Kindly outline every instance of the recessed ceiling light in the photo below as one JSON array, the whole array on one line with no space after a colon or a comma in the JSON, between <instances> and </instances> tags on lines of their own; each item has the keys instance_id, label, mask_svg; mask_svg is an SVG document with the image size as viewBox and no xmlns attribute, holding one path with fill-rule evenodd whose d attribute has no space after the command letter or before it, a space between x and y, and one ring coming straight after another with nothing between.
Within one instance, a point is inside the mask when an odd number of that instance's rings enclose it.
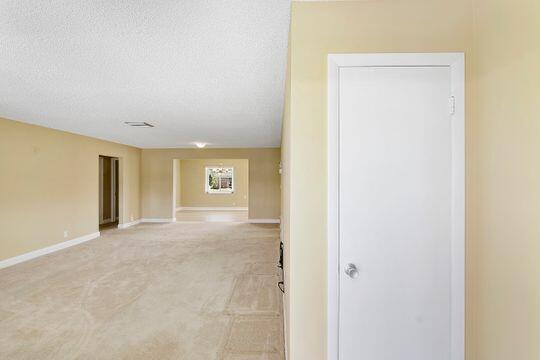
<instances>
[{"instance_id":1,"label":"recessed ceiling light","mask_svg":"<svg viewBox=\"0 0 540 360\"><path fill-rule=\"evenodd\" d=\"M155 126L146 122L124 122L126 125L134 127L153 127Z\"/></svg>"},{"instance_id":2,"label":"recessed ceiling light","mask_svg":"<svg viewBox=\"0 0 540 360\"><path fill-rule=\"evenodd\" d=\"M203 148L207 145L206 143L198 142L193 143L199 148Z\"/></svg>"}]
</instances>

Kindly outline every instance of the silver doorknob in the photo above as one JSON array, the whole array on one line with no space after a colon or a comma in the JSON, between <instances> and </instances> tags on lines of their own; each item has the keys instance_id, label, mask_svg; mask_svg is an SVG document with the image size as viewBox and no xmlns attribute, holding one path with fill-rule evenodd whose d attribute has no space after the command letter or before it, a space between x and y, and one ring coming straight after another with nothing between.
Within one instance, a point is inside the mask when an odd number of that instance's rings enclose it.
<instances>
[{"instance_id":1,"label":"silver doorknob","mask_svg":"<svg viewBox=\"0 0 540 360\"><path fill-rule=\"evenodd\" d=\"M345 272L350 278L354 279L358 277L359 273L358 269L357 268L355 264L349 263L345 268Z\"/></svg>"}]
</instances>

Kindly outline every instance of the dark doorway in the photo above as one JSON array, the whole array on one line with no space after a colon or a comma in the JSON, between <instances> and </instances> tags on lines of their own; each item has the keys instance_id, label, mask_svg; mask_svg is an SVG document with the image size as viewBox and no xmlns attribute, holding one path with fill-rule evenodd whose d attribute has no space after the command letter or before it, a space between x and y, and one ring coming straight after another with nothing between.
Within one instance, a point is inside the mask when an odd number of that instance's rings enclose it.
<instances>
[{"instance_id":1,"label":"dark doorway","mask_svg":"<svg viewBox=\"0 0 540 360\"><path fill-rule=\"evenodd\" d=\"M99 226L100 230L108 228L116 228L118 224L119 214L119 162L118 158L105 156L99 156Z\"/></svg>"}]
</instances>

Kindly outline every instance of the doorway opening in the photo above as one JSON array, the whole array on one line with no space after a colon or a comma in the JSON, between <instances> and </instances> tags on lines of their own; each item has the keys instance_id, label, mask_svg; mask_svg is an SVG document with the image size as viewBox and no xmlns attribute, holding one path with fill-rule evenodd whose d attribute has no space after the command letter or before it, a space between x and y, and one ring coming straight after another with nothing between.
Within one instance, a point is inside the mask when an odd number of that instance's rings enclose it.
<instances>
[{"instance_id":1,"label":"doorway opening","mask_svg":"<svg viewBox=\"0 0 540 360\"><path fill-rule=\"evenodd\" d=\"M117 228L119 221L119 159L115 157L104 156L100 155L99 158L99 227L100 231L109 228Z\"/></svg>"},{"instance_id":2,"label":"doorway opening","mask_svg":"<svg viewBox=\"0 0 540 360\"><path fill-rule=\"evenodd\" d=\"M199 221L204 222L248 222L249 200L248 196L249 190L249 161L245 159L175 159L173 165L173 181L174 187L173 191L174 197L173 202L176 221L181 222Z\"/></svg>"}]
</instances>

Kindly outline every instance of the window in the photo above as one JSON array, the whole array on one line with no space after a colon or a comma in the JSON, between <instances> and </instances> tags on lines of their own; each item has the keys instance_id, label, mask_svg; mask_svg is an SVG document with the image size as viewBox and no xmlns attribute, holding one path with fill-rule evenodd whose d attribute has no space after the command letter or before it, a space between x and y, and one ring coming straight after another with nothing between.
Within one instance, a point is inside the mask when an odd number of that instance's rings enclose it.
<instances>
[{"instance_id":1,"label":"window","mask_svg":"<svg viewBox=\"0 0 540 360\"><path fill-rule=\"evenodd\" d=\"M234 169L231 167L206 167L206 185L205 183L206 192L212 194L229 194L234 192Z\"/></svg>"}]
</instances>

